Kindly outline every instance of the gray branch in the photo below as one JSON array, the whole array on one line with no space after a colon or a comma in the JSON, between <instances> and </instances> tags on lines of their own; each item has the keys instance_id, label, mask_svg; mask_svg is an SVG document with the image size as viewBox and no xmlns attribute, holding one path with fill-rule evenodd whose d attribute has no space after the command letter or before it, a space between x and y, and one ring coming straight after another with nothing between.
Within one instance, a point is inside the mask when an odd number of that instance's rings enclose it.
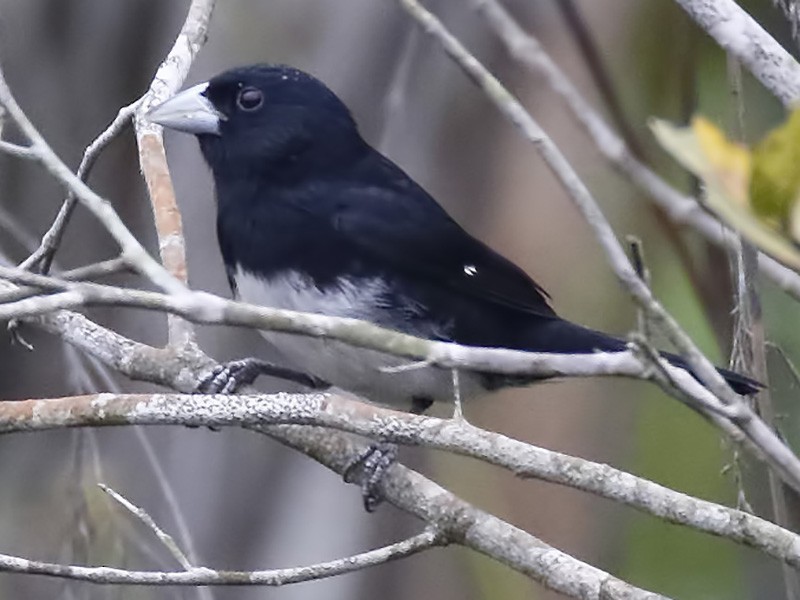
<instances>
[{"instance_id":1,"label":"gray branch","mask_svg":"<svg viewBox=\"0 0 800 600\"><path fill-rule=\"evenodd\" d=\"M351 572L406 557L445 543L442 537L432 528L420 534L400 542L367 552L319 564L290 568L266 570L241 571L221 570L204 567L191 567L183 571L136 571L105 566L90 566L68 565L30 560L0 553L0 572L36 574L100 584L201 586L206 585L245 585L278 586L326 578Z\"/></svg>"},{"instance_id":2,"label":"gray branch","mask_svg":"<svg viewBox=\"0 0 800 600\"><path fill-rule=\"evenodd\" d=\"M754 515L695 498L606 465L548 450L470 425L466 421L428 417L390 410L329 393L297 394L261 394L248 396L153 394L148 395L104 393L55 399L31 400L0 405L0 433L71 427L135 425L245 426L255 428L271 425L307 425L328 428L401 444L427 447L461 454L502 467L523 478L535 478L579 489L632 507L662 519L753 547L796 568L800 568L800 536Z\"/></svg>"},{"instance_id":3,"label":"gray branch","mask_svg":"<svg viewBox=\"0 0 800 600\"><path fill-rule=\"evenodd\" d=\"M675 0L701 28L702 28L727 52L735 58L744 66L774 95L788 108L796 104L800 97L800 64L745 11L733 0Z\"/></svg>"},{"instance_id":4,"label":"gray branch","mask_svg":"<svg viewBox=\"0 0 800 600\"><path fill-rule=\"evenodd\" d=\"M592 600L661 598L637 588L553 548L531 535L471 506L422 476L400 465L395 465L388 474L384 493L390 503L434 526L449 539L483 553L531 577L543 585L572 597ZM81 315L66 310L26 320L32 324L52 333L130 378L155 383L185 392L193 392L201 377L216 364L194 346L158 349L133 341L95 323ZM364 449L346 436L317 428L291 425L255 425L251 427L307 455L339 474ZM30 562L10 556L13 565L30 566Z\"/></svg>"}]
</instances>

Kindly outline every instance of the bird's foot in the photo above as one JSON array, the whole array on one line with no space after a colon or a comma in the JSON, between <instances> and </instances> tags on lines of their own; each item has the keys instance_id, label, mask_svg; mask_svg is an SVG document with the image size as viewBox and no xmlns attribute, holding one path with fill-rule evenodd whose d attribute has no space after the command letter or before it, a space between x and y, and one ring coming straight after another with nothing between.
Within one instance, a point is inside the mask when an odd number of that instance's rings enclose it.
<instances>
[{"instance_id":1,"label":"bird's foot","mask_svg":"<svg viewBox=\"0 0 800 600\"><path fill-rule=\"evenodd\" d=\"M298 383L312 389L318 390L330 387L328 383L312 375L280 366L255 358L246 358L228 362L217 366L201 380L197 387L198 392L208 394L231 394L243 386L252 384L259 375L266 375Z\"/></svg>"},{"instance_id":2,"label":"bird's foot","mask_svg":"<svg viewBox=\"0 0 800 600\"><path fill-rule=\"evenodd\" d=\"M343 478L346 483L353 483L359 475L364 506L367 512L373 512L384 499L383 489L383 478L388 470L396 460L398 448L396 444L384 442L377 442L372 444L351 461L344 470Z\"/></svg>"}]
</instances>

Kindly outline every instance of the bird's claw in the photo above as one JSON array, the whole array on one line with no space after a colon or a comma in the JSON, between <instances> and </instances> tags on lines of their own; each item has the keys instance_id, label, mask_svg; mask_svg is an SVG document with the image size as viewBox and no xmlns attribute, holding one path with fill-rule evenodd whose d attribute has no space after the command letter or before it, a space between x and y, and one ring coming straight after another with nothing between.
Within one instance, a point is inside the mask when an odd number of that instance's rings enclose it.
<instances>
[{"instance_id":1,"label":"bird's claw","mask_svg":"<svg viewBox=\"0 0 800 600\"><path fill-rule=\"evenodd\" d=\"M252 384L261 374L295 382L311 389L325 389L331 386L325 381L312 375L283 367L252 357L231 361L217 366L201 380L197 387L198 392L209 394L231 394L243 386Z\"/></svg>"},{"instance_id":2,"label":"bird's claw","mask_svg":"<svg viewBox=\"0 0 800 600\"><path fill-rule=\"evenodd\" d=\"M359 475L364 506L367 512L373 512L384 499L383 489L383 479L386 473L395 461L397 456L397 446L391 443L383 442L377 442L372 444L351 461L344 470L343 478L346 483L354 483Z\"/></svg>"},{"instance_id":3,"label":"bird's claw","mask_svg":"<svg viewBox=\"0 0 800 600\"><path fill-rule=\"evenodd\" d=\"M218 365L208 374L201 380L197 387L198 392L209 394L230 394L244 385L248 385L254 382L260 371L253 367L249 359L241 359Z\"/></svg>"}]
</instances>

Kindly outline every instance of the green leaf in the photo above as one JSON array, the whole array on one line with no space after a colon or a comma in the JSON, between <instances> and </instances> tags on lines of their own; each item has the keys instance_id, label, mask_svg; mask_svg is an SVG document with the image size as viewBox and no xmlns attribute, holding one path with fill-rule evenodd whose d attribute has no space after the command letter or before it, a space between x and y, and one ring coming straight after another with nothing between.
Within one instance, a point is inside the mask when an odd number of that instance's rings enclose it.
<instances>
[{"instance_id":1,"label":"green leaf","mask_svg":"<svg viewBox=\"0 0 800 600\"><path fill-rule=\"evenodd\" d=\"M750 188L751 205L755 214L790 235L792 234L792 216L797 203L800 186L800 111L795 110L784 124L772 130L753 150L753 164ZM792 239L797 242L800 238L793 234Z\"/></svg>"},{"instance_id":2,"label":"green leaf","mask_svg":"<svg viewBox=\"0 0 800 600\"><path fill-rule=\"evenodd\" d=\"M721 130L702 117L695 117L689 127L677 127L665 121L654 119L650 125L656 139L676 160L703 182L705 191L704 202L706 207L730 227L738 231L749 241L780 262L796 270L800 270L800 253L794 243L787 235L789 229L782 224L789 224L796 211L799 217L794 220L800 224L800 210L797 202L790 201L782 205L783 217L777 214L780 201L774 190L784 188L778 185L772 177L780 177L783 169L761 168L757 191L766 190L773 196L759 200L761 207L757 213L754 209L752 176L754 158L744 145L729 141ZM800 187L800 173L790 176L794 181L794 199ZM772 146L785 144L770 144L769 154L776 151ZM800 119L797 125L790 123L800 131ZM792 184L787 184L784 189L790 189ZM766 163L767 158L758 158ZM781 155L781 162L786 159Z\"/></svg>"}]
</instances>

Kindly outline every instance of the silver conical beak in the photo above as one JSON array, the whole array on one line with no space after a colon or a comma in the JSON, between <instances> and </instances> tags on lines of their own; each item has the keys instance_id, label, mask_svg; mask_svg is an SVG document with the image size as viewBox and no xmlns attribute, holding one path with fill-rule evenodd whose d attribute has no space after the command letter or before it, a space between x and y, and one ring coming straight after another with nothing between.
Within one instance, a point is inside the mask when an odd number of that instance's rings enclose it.
<instances>
[{"instance_id":1,"label":"silver conical beak","mask_svg":"<svg viewBox=\"0 0 800 600\"><path fill-rule=\"evenodd\" d=\"M146 115L149 120L164 127L196 135L207 134L220 135L220 122L226 120L226 116L218 111L204 94L209 84L205 82L194 86L183 91L150 110Z\"/></svg>"}]
</instances>

